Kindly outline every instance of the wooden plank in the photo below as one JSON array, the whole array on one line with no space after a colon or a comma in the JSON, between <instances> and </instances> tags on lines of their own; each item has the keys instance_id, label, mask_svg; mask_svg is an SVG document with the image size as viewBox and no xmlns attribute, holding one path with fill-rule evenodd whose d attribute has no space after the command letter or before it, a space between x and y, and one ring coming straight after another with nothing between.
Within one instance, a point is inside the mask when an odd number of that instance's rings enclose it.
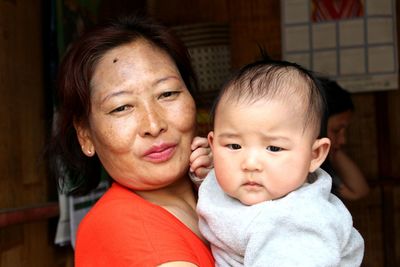
<instances>
[{"instance_id":1,"label":"wooden plank","mask_svg":"<svg viewBox=\"0 0 400 267\"><path fill-rule=\"evenodd\" d=\"M44 186L47 180L43 178L45 165L40 165L40 154L43 148L45 139L44 104L43 71L42 32L42 27L41 20L36 20L42 16L40 1L34 0L31 5L19 3L15 11L15 16L16 20L14 36L15 40L15 53L11 54L13 62L13 73L15 85L16 102L18 107L22 107L18 111L19 132L15 132L18 139L18 144L20 156L20 167L22 171L21 176L23 185L29 185L36 184Z\"/></svg>"},{"instance_id":2,"label":"wooden plank","mask_svg":"<svg viewBox=\"0 0 400 267\"><path fill-rule=\"evenodd\" d=\"M362 266L369 266L373 267L384 266L384 248L383 250L384 243L383 238L381 233L383 225L383 215L381 207L382 203L382 189L381 185L377 184L371 188L371 191L368 197L357 201L346 201L345 203L352 215L354 227L358 230L364 239L365 243L365 252Z\"/></svg>"},{"instance_id":3,"label":"wooden plank","mask_svg":"<svg viewBox=\"0 0 400 267\"><path fill-rule=\"evenodd\" d=\"M42 203L48 201L48 178L45 172L45 165L41 165L40 158L46 135L44 112L44 99L42 55L42 8L44 4L42 0L16 0L12 1L0 1L0 130L0 209L12 209L16 207L33 205L31 203ZM50 232L48 220L42 216L33 215L28 212L18 219L7 220L7 227L0 228L0 266L62 266L68 256L67 252L57 254L57 249L53 242L54 238L54 231ZM32 221L29 223L19 223L23 221Z\"/></svg>"},{"instance_id":4,"label":"wooden plank","mask_svg":"<svg viewBox=\"0 0 400 267\"><path fill-rule=\"evenodd\" d=\"M375 96L375 106L377 121L376 125L377 129L377 146L379 147L378 154L378 166L380 175L380 179L391 180L391 164L390 155L391 147L389 142L390 138L390 134L389 131L382 131L382 129L389 129L388 104L387 92L378 92ZM387 185L383 186L382 197L382 209L383 223L382 231L384 242L385 266L395 266L395 238L394 214L393 215L394 205L393 184L388 183Z\"/></svg>"},{"instance_id":5,"label":"wooden plank","mask_svg":"<svg viewBox=\"0 0 400 267\"><path fill-rule=\"evenodd\" d=\"M231 26L232 64L235 69L260 57L259 46L264 47L273 59L281 59L281 37L280 14L280 0L274 0L267 1L261 0L249 0L247 1L235 0L228 1L229 22Z\"/></svg>"},{"instance_id":6,"label":"wooden plank","mask_svg":"<svg viewBox=\"0 0 400 267\"><path fill-rule=\"evenodd\" d=\"M384 242L384 248L385 262L384 266L399 266L395 264L396 259L395 254L396 242L394 232L395 234L396 228L394 225L394 198L393 189L394 189L393 185L388 185L383 187L382 202L382 214L383 220L382 231Z\"/></svg>"},{"instance_id":7,"label":"wooden plank","mask_svg":"<svg viewBox=\"0 0 400 267\"><path fill-rule=\"evenodd\" d=\"M390 177L400 177L400 117L400 90L396 90L388 92L387 98L388 120L389 124L388 129L382 129L382 131L388 131L390 135L390 139L387 141L390 146L390 152L389 159L391 163L391 170Z\"/></svg>"},{"instance_id":8,"label":"wooden plank","mask_svg":"<svg viewBox=\"0 0 400 267\"><path fill-rule=\"evenodd\" d=\"M390 139L390 132L383 129L389 129L390 121L389 123L388 108L388 103L387 92L379 92L375 94L375 111L377 119L376 123L377 141L377 146L379 147L378 154L378 158L379 176L385 179L391 176L391 162L390 157L391 153Z\"/></svg>"},{"instance_id":9,"label":"wooden plank","mask_svg":"<svg viewBox=\"0 0 400 267\"><path fill-rule=\"evenodd\" d=\"M148 13L166 24L171 26L188 24L206 22L226 22L228 21L226 0L204 1L171 0L168 1L148 0L147 5Z\"/></svg>"},{"instance_id":10,"label":"wooden plank","mask_svg":"<svg viewBox=\"0 0 400 267\"><path fill-rule=\"evenodd\" d=\"M352 98L354 103L355 109L353 119L347 131L347 143L345 147L349 154L359 166L369 181L376 180L380 177L378 169L378 153L379 147L377 144L377 133L376 120L377 120L375 108L375 97L373 93L364 93L360 94L352 94Z\"/></svg>"},{"instance_id":11,"label":"wooden plank","mask_svg":"<svg viewBox=\"0 0 400 267\"><path fill-rule=\"evenodd\" d=\"M49 218L57 217L59 214L59 207L58 202L48 202L50 203L39 204L29 207L16 208L10 209L0 209L0 228L18 224L26 223L30 223L36 221L43 221Z\"/></svg>"},{"instance_id":12,"label":"wooden plank","mask_svg":"<svg viewBox=\"0 0 400 267\"><path fill-rule=\"evenodd\" d=\"M400 266L400 215L400 186L398 183L398 185L394 187L393 194L394 194L393 198L394 202L393 205L393 209L394 225L397 226L394 230L396 231L393 233L395 240L395 265L393 266Z\"/></svg>"}]
</instances>

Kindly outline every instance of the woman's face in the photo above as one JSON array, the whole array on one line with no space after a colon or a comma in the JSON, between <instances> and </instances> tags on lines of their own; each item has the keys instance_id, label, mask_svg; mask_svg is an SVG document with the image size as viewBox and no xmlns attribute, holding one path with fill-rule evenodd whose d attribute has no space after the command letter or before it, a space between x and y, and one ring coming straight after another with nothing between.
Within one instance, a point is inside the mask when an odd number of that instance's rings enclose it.
<instances>
[{"instance_id":1,"label":"woman's face","mask_svg":"<svg viewBox=\"0 0 400 267\"><path fill-rule=\"evenodd\" d=\"M96 152L104 167L113 179L123 185L136 190L148 190L161 188L169 185L185 175L189 166L190 146L195 130L195 103L184 83L176 66L168 54L143 39L139 39L131 43L113 49L107 52L97 64L91 84L91 112L88 125L78 125L77 130L79 139L84 153L89 156L88 149Z\"/></svg>"},{"instance_id":2,"label":"woman's face","mask_svg":"<svg viewBox=\"0 0 400 267\"><path fill-rule=\"evenodd\" d=\"M350 110L330 116L328 120L328 137L331 141L331 151L334 152L340 149L342 145L346 144L346 131L351 121L352 116L353 112Z\"/></svg>"}]
</instances>

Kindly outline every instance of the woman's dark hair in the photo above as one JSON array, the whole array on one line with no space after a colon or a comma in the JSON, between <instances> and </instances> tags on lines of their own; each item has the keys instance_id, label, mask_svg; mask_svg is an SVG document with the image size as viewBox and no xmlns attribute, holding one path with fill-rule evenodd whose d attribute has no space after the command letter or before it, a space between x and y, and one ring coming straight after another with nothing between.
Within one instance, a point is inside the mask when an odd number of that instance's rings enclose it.
<instances>
[{"instance_id":1,"label":"woman's dark hair","mask_svg":"<svg viewBox=\"0 0 400 267\"><path fill-rule=\"evenodd\" d=\"M59 69L57 84L59 106L54 124L54 132L52 141L49 147L50 165L52 173L56 176L60 189L71 194L84 194L97 186L101 176L101 165L98 156L86 157L81 150L74 126L74 122L86 123L91 110L90 91L91 80L99 60L110 50L141 38L145 39L168 54L175 63L189 91L195 100L197 90L195 76L190 61L188 52L184 45L165 27L150 18L136 15L118 18L114 20L105 22L95 27L80 37L70 48L65 55Z\"/></svg>"},{"instance_id":2,"label":"woman's dark hair","mask_svg":"<svg viewBox=\"0 0 400 267\"><path fill-rule=\"evenodd\" d=\"M347 111L354 111L354 105L352 101L351 94L346 90L341 87L337 82L326 77L321 77L319 78L326 97L328 109L328 117L337 114Z\"/></svg>"}]
</instances>

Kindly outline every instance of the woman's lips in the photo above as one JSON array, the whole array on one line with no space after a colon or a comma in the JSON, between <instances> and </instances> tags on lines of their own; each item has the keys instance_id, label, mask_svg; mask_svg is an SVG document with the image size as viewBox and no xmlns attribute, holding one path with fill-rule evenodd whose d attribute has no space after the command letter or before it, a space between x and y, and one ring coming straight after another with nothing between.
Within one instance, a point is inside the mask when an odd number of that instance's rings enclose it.
<instances>
[{"instance_id":1,"label":"woman's lips","mask_svg":"<svg viewBox=\"0 0 400 267\"><path fill-rule=\"evenodd\" d=\"M152 146L149 150L145 151L144 156L145 159L152 162L156 162L157 163L166 161L170 159L173 155L176 149L176 145L174 144L161 144L163 145Z\"/></svg>"}]
</instances>

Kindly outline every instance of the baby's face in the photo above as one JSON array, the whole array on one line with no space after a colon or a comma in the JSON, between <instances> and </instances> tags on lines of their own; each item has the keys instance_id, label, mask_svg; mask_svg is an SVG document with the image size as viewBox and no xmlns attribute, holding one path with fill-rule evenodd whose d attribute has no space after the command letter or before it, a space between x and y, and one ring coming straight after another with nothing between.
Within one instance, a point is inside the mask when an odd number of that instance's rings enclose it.
<instances>
[{"instance_id":1,"label":"baby's face","mask_svg":"<svg viewBox=\"0 0 400 267\"><path fill-rule=\"evenodd\" d=\"M215 118L214 131L209 134L209 139L213 152L215 172L220 185L227 194L239 200L244 204L251 205L264 201L277 199L300 187L305 181L311 169L312 149L315 139L309 126L304 129L304 113L293 108L291 101L273 100L260 100L254 103L238 103L228 102L222 99L217 109Z\"/></svg>"}]
</instances>

